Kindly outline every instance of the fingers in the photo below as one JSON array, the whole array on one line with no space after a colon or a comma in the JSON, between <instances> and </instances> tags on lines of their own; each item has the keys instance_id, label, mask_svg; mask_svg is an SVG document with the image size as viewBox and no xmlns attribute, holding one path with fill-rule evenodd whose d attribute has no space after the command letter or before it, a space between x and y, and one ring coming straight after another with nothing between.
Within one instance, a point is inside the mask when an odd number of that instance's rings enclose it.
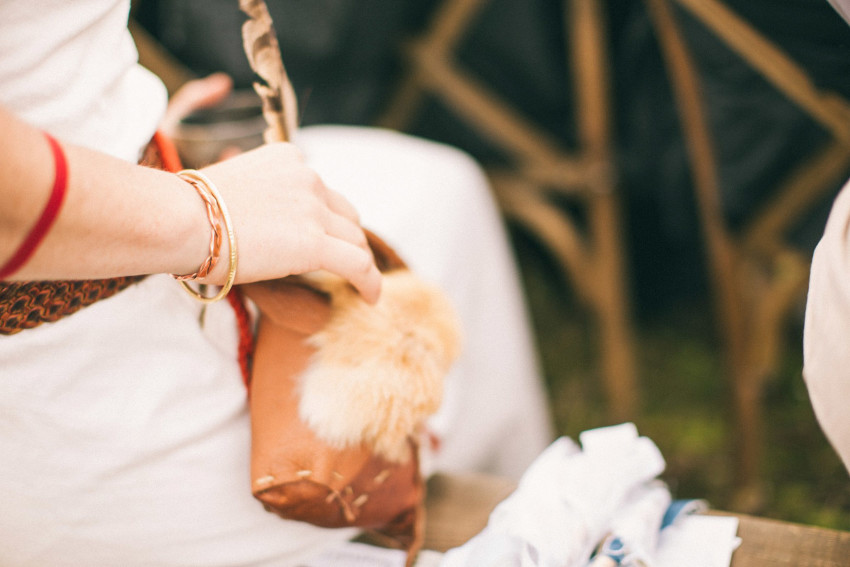
<instances>
[{"instance_id":1,"label":"fingers","mask_svg":"<svg viewBox=\"0 0 850 567\"><path fill-rule=\"evenodd\" d=\"M368 303L374 303L377 299L380 292L380 283L381 277L364 232L360 225L341 215L331 213L326 231L325 246L323 252L324 261L322 267L350 281Z\"/></svg>"},{"instance_id":2,"label":"fingers","mask_svg":"<svg viewBox=\"0 0 850 567\"><path fill-rule=\"evenodd\" d=\"M292 144L268 144L240 155L227 162L220 162L204 169L223 191L240 238L240 255L241 283L325 269L349 281L369 303L374 303L380 294L381 277L354 206L344 197L326 186L317 173L306 165L300 152Z\"/></svg>"},{"instance_id":3,"label":"fingers","mask_svg":"<svg viewBox=\"0 0 850 567\"><path fill-rule=\"evenodd\" d=\"M331 213L328 218L326 229L326 233L330 236L350 243L370 253L371 251L364 232L360 225L346 217L335 213Z\"/></svg>"},{"instance_id":4,"label":"fingers","mask_svg":"<svg viewBox=\"0 0 850 567\"><path fill-rule=\"evenodd\" d=\"M360 223L359 215L354 206L342 195L331 189L326 187L326 193L325 198L330 209L334 212L345 217L350 220L358 224Z\"/></svg>"},{"instance_id":5,"label":"fingers","mask_svg":"<svg viewBox=\"0 0 850 567\"><path fill-rule=\"evenodd\" d=\"M380 295L382 278L370 251L363 249L348 242L331 237L326 242L324 258L321 268L345 278L356 288L366 302L374 304Z\"/></svg>"},{"instance_id":6,"label":"fingers","mask_svg":"<svg viewBox=\"0 0 850 567\"><path fill-rule=\"evenodd\" d=\"M190 81L185 84L171 97L160 127L166 135L172 135L179 121L196 110L213 106L223 101L231 93L233 86L232 79L224 73L215 73L203 78Z\"/></svg>"},{"instance_id":7,"label":"fingers","mask_svg":"<svg viewBox=\"0 0 850 567\"><path fill-rule=\"evenodd\" d=\"M350 281L366 301L373 304L377 301L380 291L381 275L375 263L374 257L363 229L359 223L358 215L353 206L341 195L329 190L329 196L338 198L331 205L335 211L330 215L327 228L327 234L331 239L329 250L328 263L324 268L329 271L343 270L334 272ZM351 246L356 246L361 253L350 252L349 258L341 255L349 253Z\"/></svg>"}]
</instances>

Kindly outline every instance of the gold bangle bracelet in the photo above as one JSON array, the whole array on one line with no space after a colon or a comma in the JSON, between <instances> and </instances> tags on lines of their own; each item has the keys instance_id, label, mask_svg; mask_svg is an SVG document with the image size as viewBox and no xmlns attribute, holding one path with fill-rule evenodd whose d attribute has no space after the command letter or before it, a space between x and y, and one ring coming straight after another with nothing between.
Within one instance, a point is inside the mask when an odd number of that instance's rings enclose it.
<instances>
[{"instance_id":1,"label":"gold bangle bracelet","mask_svg":"<svg viewBox=\"0 0 850 567\"><path fill-rule=\"evenodd\" d=\"M222 229L223 217L221 209L216 199L204 184L188 177L180 177L192 186L204 202L211 231L209 250L209 255L194 273L184 275L170 274L179 281L191 281L200 278L205 278L216 265L219 259L222 239Z\"/></svg>"},{"instance_id":2,"label":"gold bangle bracelet","mask_svg":"<svg viewBox=\"0 0 850 567\"><path fill-rule=\"evenodd\" d=\"M205 296L194 289L184 281L178 281L188 293L197 300L207 304L215 302L225 297L233 286L236 275L238 260L237 245L232 221L223 199L218 190L208 177L199 171L192 169L185 169L176 174L189 183L202 185L214 198L221 215L229 243L230 252L228 276L224 284L217 294L211 297Z\"/></svg>"}]
</instances>

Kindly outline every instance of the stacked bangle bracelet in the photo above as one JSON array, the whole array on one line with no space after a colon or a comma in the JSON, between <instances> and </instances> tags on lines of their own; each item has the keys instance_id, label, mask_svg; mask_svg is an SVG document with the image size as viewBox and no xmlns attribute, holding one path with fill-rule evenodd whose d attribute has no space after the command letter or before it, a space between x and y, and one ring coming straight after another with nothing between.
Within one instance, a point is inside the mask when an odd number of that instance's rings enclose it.
<instances>
[{"instance_id":1,"label":"stacked bangle bracelet","mask_svg":"<svg viewBox=\"0 0 850 567\"><path fill-rule=\"evenodd\" d=\"M224 202L218 190L208 177L199 171L188 168L177 173L179 177L193 186L204 201L211 228L210 253L195 273L186 275L173 275L181 284L188 293L200 301L206 303L213 303L225 297L231 289L235 279L238 260L237 246L232 222ZM227 235L230 252L228 275L224 285L217 294L211 297L205 296L189 286L187 282L196 279L206 277L217 263L219 259L222 240L222 224Z\"/></svg>"},{"instance_id":2,"label":"stacked bangle bracelet","mask_svg":"<svg viewBox=\"0 0 850 567\"><path fill-rule=\"evenodd\" d=\"M205 278L218 262L220 255L220 251L222 239L222 211L215 197L210 191L205 184L197 182L180 174L179 175L193 186L201 197L206 206L207 215L211 230L210 245L210 253L194 274L180 275L171 274L179 281L191 281L200 278Z\"/></svg>"}]
</instances>

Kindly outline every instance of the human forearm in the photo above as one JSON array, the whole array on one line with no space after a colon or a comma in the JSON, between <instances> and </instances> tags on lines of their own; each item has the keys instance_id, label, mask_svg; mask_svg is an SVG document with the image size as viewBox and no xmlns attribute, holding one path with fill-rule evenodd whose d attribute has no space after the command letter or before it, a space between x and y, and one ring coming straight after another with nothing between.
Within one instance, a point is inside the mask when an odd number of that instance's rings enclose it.
<instances>
[{"instance_id":1,"label":"human forearm","mask_svg":"<svg viewBox=\"0 0 850 567\"><path fill-rule=\"evenodd\" d=\"M190 185L175 175L131 164L87 149L63 144L69 171L66 200L53 227L31 259L13 277L20 279L93 278L152 273L194 273L209 251L210 228L202 199ZM349 280L369 302L378 298L381 280L353 206L325 185L315 172L306 166L299 151L290 144L269 144L203 170L217 186L230 213L239 251L237 284L324 269ZM0 175L0 265L13 253L41 212L52 184L54 165L43 134L0 109L0 153L7 163ZM227 278L229 248L225 239L221 251L221 260L203 283L222 284Z\"/></svg>"},{"instance_id":2,"label":"human forearm","mask_svg":"<svg viewBox=\"0 0 850 567\"><path fill-rule=\"evenodd\" d=\"M182 273L194 271L208 244L208 229L202 203L190 186L171 174L130 164L103 154L60 142L68 163L68 179L65 199L57 219L31 258L11 277L17 279L65 279L92 278L164 272ZM53 182L55 164L45 137L36 129L16 119L6 111L0 110L0 155L4 156L5 167L0 172L0 196L5 204L0 212L0 263L4 262L19 245L43 209Z\"/></svg>"}]
</instances>

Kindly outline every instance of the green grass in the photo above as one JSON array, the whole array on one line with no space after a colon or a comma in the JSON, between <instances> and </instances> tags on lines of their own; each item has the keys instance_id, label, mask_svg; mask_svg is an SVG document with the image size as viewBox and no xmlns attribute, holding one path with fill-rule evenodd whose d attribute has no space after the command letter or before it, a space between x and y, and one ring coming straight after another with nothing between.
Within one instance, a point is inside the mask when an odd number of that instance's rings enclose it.
<instances>
[{"instance_id":1,"label":"green grass","mask_svg":"<svg viewBox=\"0 0 850 567\"><path fill-rule=\"evenodd\" d=\"M737 510L733 497L731 440L734 434L727 402L729 394L710 298L698 294L648 314L635 323L639 376L643 401L642 413L635 421L641 433L655 440L668 463L664 476L676 498L706 498L714 508L755 513L762 516L794 522L850 530L850 478L816 423L802 378L802 332L798 321L790 321L779 369L766 387L764 395L766 446L762 466L765 492L762 506L756 510ZM574 437L583 430L608 424L592 318L576 298L571 287L538 249L518 238L517 249L558 433Z\"/></svg>"}]
</instances>

